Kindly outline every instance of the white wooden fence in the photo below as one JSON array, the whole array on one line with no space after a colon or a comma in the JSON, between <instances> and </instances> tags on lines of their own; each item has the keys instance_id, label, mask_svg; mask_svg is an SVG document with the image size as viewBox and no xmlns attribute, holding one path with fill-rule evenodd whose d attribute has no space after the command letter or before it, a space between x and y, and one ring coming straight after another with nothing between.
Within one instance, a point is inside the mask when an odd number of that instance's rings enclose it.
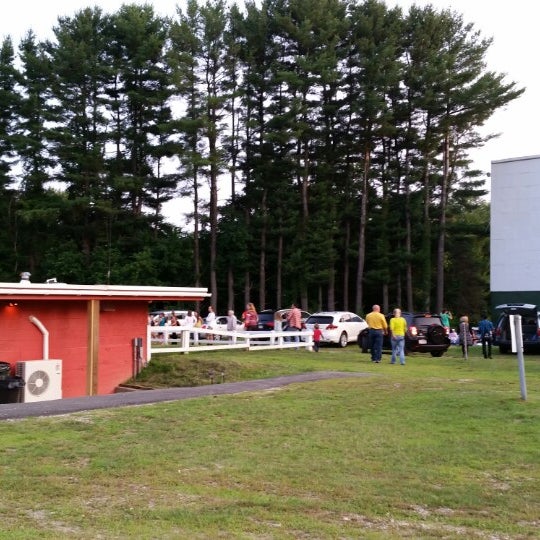
<instances>
[{"instance_id":1,"label":"white wooden fence","mask_svg":"<svg viewBox=\"0 0 540 540\"><path fill-rule=\"evenodd\" d=\"M153 354L166 353L186 353L198 351L241 349L247 350L303 348L311 351L313 346L313 331L298 331L232 331L198 328L184 328L180 326L147 326L147 343L149 344L147 356L148 362ZM172 338L171 334L176 334L176 338Z\"/></svg>"}]
</instances>

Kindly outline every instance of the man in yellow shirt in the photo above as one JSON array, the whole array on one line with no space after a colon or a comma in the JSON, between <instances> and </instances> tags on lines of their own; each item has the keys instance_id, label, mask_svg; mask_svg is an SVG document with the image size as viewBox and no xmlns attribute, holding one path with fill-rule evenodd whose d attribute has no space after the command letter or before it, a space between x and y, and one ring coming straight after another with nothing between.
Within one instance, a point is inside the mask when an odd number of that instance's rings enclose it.
<instances>
[{"instance_id":1,"label":"man in yellow shirt","mask_svg":"<svg viewBox=\"0 0 540 540\"><path fill-rule=\"evenodd\" d=\"M405 354L404 350L405 340L405 335L407 328L407 322L401 315L401 310L397 308L393 311L393 316L390 320L390 327L392 350L391 364L396 364L396 357L399 356L401 365L405 365Z\"/></svg>"},{"instance_id":2,"label":"man in yellow shirt","mask_svg":"<svg viewBox=\"0 0 540 540\"><path fill-rule=\"evenodd\" d=\"M366 321L369 327L369 332L371 356L371 361L377 363L381 362L382 356L383 337L388 331L388 325L383 314L380 313L380 305L373 305L372 310L365 318Z\"/></svg>"}]
</instances>

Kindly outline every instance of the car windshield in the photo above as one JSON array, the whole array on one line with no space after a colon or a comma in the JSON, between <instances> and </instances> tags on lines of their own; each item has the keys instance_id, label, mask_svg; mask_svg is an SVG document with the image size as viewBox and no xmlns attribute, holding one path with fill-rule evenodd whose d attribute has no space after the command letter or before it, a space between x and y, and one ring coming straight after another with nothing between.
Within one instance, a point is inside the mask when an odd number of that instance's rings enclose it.
<instances>
[{"instance_id":1,"label":"car windshield","mask_svg":"<svg viewBox=\"0 0 540 540\"><path fill-rule=\"evenodd\" d=\"M506 309L503 312L509 315L520 315L524 318L536 318L537 316L537 312L536 308L532 309L529 309L521 307L516 307L512 308Z\"/></svg>"},{"instance_id":2,"label":"car windshield","mask_svg":"<svg viewBox=\"0 0 540 540\"><path fill-rule=\"evenodd\" d=\"M441 325L440 320L436 317L415 317L412 322L411 324L415 326L421 327L422 326L429 326L433 324L436 324Z\"/></svg>"},{"instance_id":3,"label":"car windshield","mask_svg":"<svg viewBox=\"0 0 540 540\"><path fill-rule=\"evenodd\" d=\"M327 325L332 323L333 322L333 318L332 316L312 315L307 319L306 324L322 324Z\"/></svg>"}]
</instances>

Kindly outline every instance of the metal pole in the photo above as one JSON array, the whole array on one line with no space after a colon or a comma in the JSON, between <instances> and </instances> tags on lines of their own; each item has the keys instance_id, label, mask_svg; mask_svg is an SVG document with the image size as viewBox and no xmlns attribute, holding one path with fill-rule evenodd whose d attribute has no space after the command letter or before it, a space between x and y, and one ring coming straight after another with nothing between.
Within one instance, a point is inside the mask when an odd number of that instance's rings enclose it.
<instances>
[{"instance_id":1,"label":"metal pole","mask_svg":"<svg viewBox=\"0 0 540 540\"><path fill-rule=\"evenodd\" d=\"M523 340L521 319L521 315L514 315L514 329L516 344L520 384L521 397L523 400L527 400L527 394L525 374L524 358L523 349Z\"/></svg>"}]
</instances>

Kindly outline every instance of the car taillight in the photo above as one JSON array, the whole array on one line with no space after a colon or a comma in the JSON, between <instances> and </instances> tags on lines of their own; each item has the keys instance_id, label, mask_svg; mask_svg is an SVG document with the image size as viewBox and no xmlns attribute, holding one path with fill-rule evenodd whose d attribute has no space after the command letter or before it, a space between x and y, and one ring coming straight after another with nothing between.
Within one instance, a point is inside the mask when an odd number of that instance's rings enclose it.
<instances>
[{"instance_id":1,"label":"car taillight","mask_svg":"<svg viewBox=\"0 0 540 540\"><path fill-rule=\"evenodd\" d=\"M272 320L273 321L269 321L265 324L269 327L272 328L274 328L274 321Z\"/></svg>"},{"instance_id":2,"label":"car taillight","mask_svg":"<svg viewBox=\"0 0 540 540\"><path fill-rule=\"evenodd\" d=\"M499 328L498 327L495 331L495 335L500 336L501 334L501 329Z\"/></svg>"},{"instance_id":3,"label":"car taillight","mask_svg":"<svg viewBox=\"0 0 540 540\"><path fill-rule=\"evenodd\" d=\"M330 325L327 325L326 329L328 330L332 330L337 329L337 326L333 324L328 324Z\"/></svg>"},{"instance_id":4,"label":"car taillight","mask_svg":"<svg viewBox=\"0 0 540 540\"><path fill-rule=\"evenodd\" d=\"M418 331L417 327L413 326L410 326L409 329L409 331L412 336L416 336L418 335Z\"/></svg>"},{"instance_id":5,"label":"car taillight","mask_svg":"<svg viewBox=\"0 0 540 540\"><path fill-rule=\"evenodd\" d=\"M536 333L538 337L539 336L540 338L540 328L538 328Z\"/></svg>"}]
</instances>

